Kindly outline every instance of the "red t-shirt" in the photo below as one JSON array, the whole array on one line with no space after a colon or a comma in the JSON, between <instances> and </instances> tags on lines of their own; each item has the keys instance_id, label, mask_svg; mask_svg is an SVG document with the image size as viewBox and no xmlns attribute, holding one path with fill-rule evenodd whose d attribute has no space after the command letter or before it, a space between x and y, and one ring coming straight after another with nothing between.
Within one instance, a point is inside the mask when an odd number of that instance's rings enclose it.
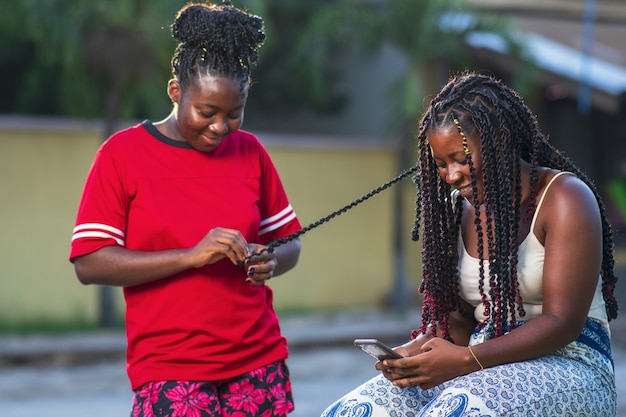
<instances>
[{"instance_id":1,"label":"red t-shirt","mask_svg":"<svg viewBox=\"0 0 626 417\"><path fill-rule=\"evenodd\" d=\"M240 230L248 242L265 244L298 231L301 226L288 200L276 170L266 150L254 135L241 130L232 133L212 152L198 152L185 142L173 141L160 134L149 121L114 134L99 148L87 178L79 207L71 245L70 260L109 245L118 245L132 250L151 251L193 247L211 228L222 227ZM272 289L267 286L255 286L247 283L245 270L224 259L214 264L185 271L174 276L143 285L123 288L126 302L127 369L133 390L149 381L168 380L218 380L233 377L287 357L286 341L280 332L278 319L272 306Z\"/></svg>"}]
</instances>

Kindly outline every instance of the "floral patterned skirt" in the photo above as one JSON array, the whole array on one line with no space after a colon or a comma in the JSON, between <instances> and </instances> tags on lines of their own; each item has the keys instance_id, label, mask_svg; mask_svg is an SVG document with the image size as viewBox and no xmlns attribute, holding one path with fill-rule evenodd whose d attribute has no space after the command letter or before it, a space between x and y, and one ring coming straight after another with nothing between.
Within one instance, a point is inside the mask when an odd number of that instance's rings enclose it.
<instances>
[{"instance_id":1,"label":"floral patterned skirt","mask_svg":"<svg viewBox=\"0 0 626 417\"><path fill-rule=\"evenodd\" d=\"M387 379L380 375L365 383L334 403L323 412L322 417L472 417L503 416L536 417L557 416L614 417L616 413L616 394L613 365L608 334L596 321L588 320L585 329L578 340L551 354L537 359L500 365L458 377L428 390L423 390L418 387L404 388L394 387Z\"/></svg>"},{"instance_id":2,"label":"floral patterned skirt","mask_svg":"<svg viewBox=\"0 0 626 417\"><path fill-rule=\"evenodd\" d=\"M145 384L135 392L131 417L280 417L284 417L294 409L289 373L285 361L281 360L243 375L223 381L156 381Z\"/></svg>"}]
</instances>

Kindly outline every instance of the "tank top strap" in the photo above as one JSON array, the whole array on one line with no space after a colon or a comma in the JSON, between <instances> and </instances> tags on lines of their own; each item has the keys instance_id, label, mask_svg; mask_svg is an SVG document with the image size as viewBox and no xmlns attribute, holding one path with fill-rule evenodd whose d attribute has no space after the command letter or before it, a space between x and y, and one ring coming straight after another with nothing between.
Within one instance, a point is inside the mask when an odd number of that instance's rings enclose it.
<instances>
[{"instance_id":1,"label":"tank top strap","mask_svg":"<svg viewBox=\"0 0 626 417\"><path fill-rule=\"evenodd\" d=\"M530 228L530 233L533 233L536 220L537 216L542 205L545 197L550 187L558 177L565 174L570 175L574 175L573 173L566 171L561 171L554 175L545 187L537 205L533 217Z\"/></svg>"}]
</instances>

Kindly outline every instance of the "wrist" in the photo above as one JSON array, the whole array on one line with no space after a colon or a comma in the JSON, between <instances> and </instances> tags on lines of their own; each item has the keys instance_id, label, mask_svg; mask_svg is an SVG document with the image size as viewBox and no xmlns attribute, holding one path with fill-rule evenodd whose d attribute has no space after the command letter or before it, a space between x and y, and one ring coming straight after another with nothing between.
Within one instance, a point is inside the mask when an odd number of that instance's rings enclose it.
<instances>
[{"instance_id":1,"label":"wrist","mask_svg":"<svg viewBox=\"0 0 626 417\"><path fill-rule=\"evenodd\" d=\"M199 257L194 255L194 248L190 248L186 249L181 249L178 255L178 262L181 270L193 269L194 268L199 268L205 265Z\"/></svg>"},{"instance_id":2,"label":"wrist","mask_svg":"<svg viewBox=\"0 0 626 417\"><path fill-rule=\"evenodd\" d=\"M472 363L473 361L474 366L478 365L479 369L480 370L484 370L484 367L476 355L471 346L468 345L468 350L470 354L471 357L469 359Z\"/></svg>"}]
</instances>

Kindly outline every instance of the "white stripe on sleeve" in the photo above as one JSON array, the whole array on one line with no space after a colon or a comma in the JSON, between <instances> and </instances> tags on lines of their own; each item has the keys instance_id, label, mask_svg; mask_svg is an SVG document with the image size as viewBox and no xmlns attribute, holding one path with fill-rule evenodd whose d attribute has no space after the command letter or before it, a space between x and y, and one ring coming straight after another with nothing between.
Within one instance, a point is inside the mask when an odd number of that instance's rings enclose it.
<instances>
[{"instance_id":1,"label":"white stripe on sleeve","mask_svg":"<svg viewBox=\"0 0 626 417\"><path fill-rule=\"evenodd\" d=\"M76 226L73 230L72 241L84 238L91 238L114 239L118 245L125 246L125 235L123 231L105 224L93 223L87 223Z\"/></svg>"},{"instance_id":2,"label":"white stripe on sleeve","mask_svg":"<svg viewBox=\"0 0 626 417\"><path fill-rule=\"evenodd\" d=\"M261 221L260 224L261 227L259 231L259 235L262 235L277 229L283 225L287 223L296 217L296 215L291 205L287 206L287 207L277 214Z\"/></svg>"}]
</instances>

